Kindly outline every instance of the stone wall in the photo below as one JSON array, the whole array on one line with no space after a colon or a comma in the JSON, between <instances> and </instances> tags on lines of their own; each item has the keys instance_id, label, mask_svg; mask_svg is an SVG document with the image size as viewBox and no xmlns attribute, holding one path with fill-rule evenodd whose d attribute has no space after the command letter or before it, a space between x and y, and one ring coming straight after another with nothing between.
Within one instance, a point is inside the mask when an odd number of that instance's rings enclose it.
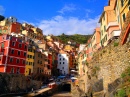
<instances>
[{"instance_id":1,"label":"stone wall","mask_svg":"<svg viewBox=\"0 0 130 97\"><path fill-rule=\"evenodd\" d=\"M114 90L118 85L116 83L116 86L111 87L110 84L112 83L119 78L120 78L120 77L122 73L130 64L130 54L129 50L130 44L120 45L118 45L119 41L118 40L114 40L113 42L112 40L112 43L105 47L101 50L96 52L93 56L93 58L89 64L88 66L89 70L88 68L88 74L86 75L90 75L90 78L89 79L93 87L94 87L95 83L96 83L101 79L103 79L103 91L107 93L108 93L108 89L110 92L110 90Z\"/></svg>"},{"instance_id":2,"label":"stone wall","mask_svg":"<svg viewBox=\"0 0 130 97\"><path fill-rule=\"evenodd\" d=\"M17 74L12 74L0 73L0 87L1 85L0 90L0 94L14 93L17 92L17 93L20 92L24 92L28 90L29 92L33 86L35 89L39 89L41 86L41 81L38 81L32 80L27 77L23 75Z\"/></svg>"}]
</instances>

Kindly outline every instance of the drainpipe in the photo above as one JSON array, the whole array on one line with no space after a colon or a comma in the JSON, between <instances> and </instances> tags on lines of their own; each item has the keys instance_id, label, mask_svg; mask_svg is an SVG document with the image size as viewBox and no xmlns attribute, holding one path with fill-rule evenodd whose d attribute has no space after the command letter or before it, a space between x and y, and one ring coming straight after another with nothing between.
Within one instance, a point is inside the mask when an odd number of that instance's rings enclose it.
<instances>
[{"instance_id":1,"label":"drainpipe","mask_svg":"<svg viewBox=\"0 0 130 97\"><path fill-rule=\"evenodd\" d=\"M6 58L5 65L4 72L6 72L7 66L8 57L9 51L10 40L11 36L9 36L9 38L7 50ZM7 36L6 35L6 37L7 37Z\"/></svg>"}]
</instances>

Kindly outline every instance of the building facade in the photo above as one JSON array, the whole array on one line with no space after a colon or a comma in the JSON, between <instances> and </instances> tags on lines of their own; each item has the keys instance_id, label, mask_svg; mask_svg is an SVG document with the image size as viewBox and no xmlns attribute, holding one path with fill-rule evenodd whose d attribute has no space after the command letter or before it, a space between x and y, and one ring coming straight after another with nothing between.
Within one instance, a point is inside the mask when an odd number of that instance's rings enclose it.
<instances>
[{"instance_id":1,"label":"building facade","mask_svg":"<svg viewBox=\"0 0 130 97\"><path fill-rule=\"evenodd\" d=\"M0 72L9 73L11 73L24 74L25 70L26 58L27 54L27 50L28 44L25 42L20 38L8 35L3 35L1 36L0 36L1 52L1 59L0 57L1 61L0 64L1 64L0 68Z\"/></svg>"},{"instance_id":2,"label":"building facade","mask_svg":"<svg viewBox=\"0 0 130 97\"><path fill-rule=\"evenodd\" d=\"M65 75L69 74L69 57L67 53L63 51L59 51L61 52L58 54L58 64L57 68L58 68L61 75Z\"/></svg>"}]
</instances>

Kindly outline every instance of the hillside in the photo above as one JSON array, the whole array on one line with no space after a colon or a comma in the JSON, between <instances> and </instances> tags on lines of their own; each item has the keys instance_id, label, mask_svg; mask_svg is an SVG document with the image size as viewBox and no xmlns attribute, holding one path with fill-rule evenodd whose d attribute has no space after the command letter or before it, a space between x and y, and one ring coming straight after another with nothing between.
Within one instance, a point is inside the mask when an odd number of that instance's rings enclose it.
<instances>
[{"instance_id":1,"label":"hillside","mask_svg":"<svg viewBox=\"0 0 130 97\"><path fill-rule=\"evenodd\" d=\"M70 35L66 35L63 33L62 35L56 36L58 38L64 42L65 43L67 43L69 41L74 41L80 44L84 44L88 42L86 41L92 36L90 35L82 35L78 34Z\"/></svg>"}]
</instances>

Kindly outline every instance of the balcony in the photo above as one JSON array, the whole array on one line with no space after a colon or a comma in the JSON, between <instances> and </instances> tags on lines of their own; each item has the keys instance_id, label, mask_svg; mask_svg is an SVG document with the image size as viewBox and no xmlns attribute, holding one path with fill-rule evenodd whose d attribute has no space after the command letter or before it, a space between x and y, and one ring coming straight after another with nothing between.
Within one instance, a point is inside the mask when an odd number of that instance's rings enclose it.
<instances>
[{"instance_id":1,"label":"balcony","mask_svg":"<svg viewBox=\"0 0 130 97\"><path fill-rule=\"evenodd\" d=\"M119 26L117 22L109 22L107 26L106 25L106 30L110 29L109 28L109 27L114 26Z\"/></svg>"},{"instance_id":2,"label":"balcony","mask_svg":"<svg viewBox=\"0 0 130 97\"><path fill-rule=\"evenodd\" d=\"M121 30L116 30L118 31L112 31L111 35L112 37L116 37L120 36Z\"/></svg>"}]
</instances>

